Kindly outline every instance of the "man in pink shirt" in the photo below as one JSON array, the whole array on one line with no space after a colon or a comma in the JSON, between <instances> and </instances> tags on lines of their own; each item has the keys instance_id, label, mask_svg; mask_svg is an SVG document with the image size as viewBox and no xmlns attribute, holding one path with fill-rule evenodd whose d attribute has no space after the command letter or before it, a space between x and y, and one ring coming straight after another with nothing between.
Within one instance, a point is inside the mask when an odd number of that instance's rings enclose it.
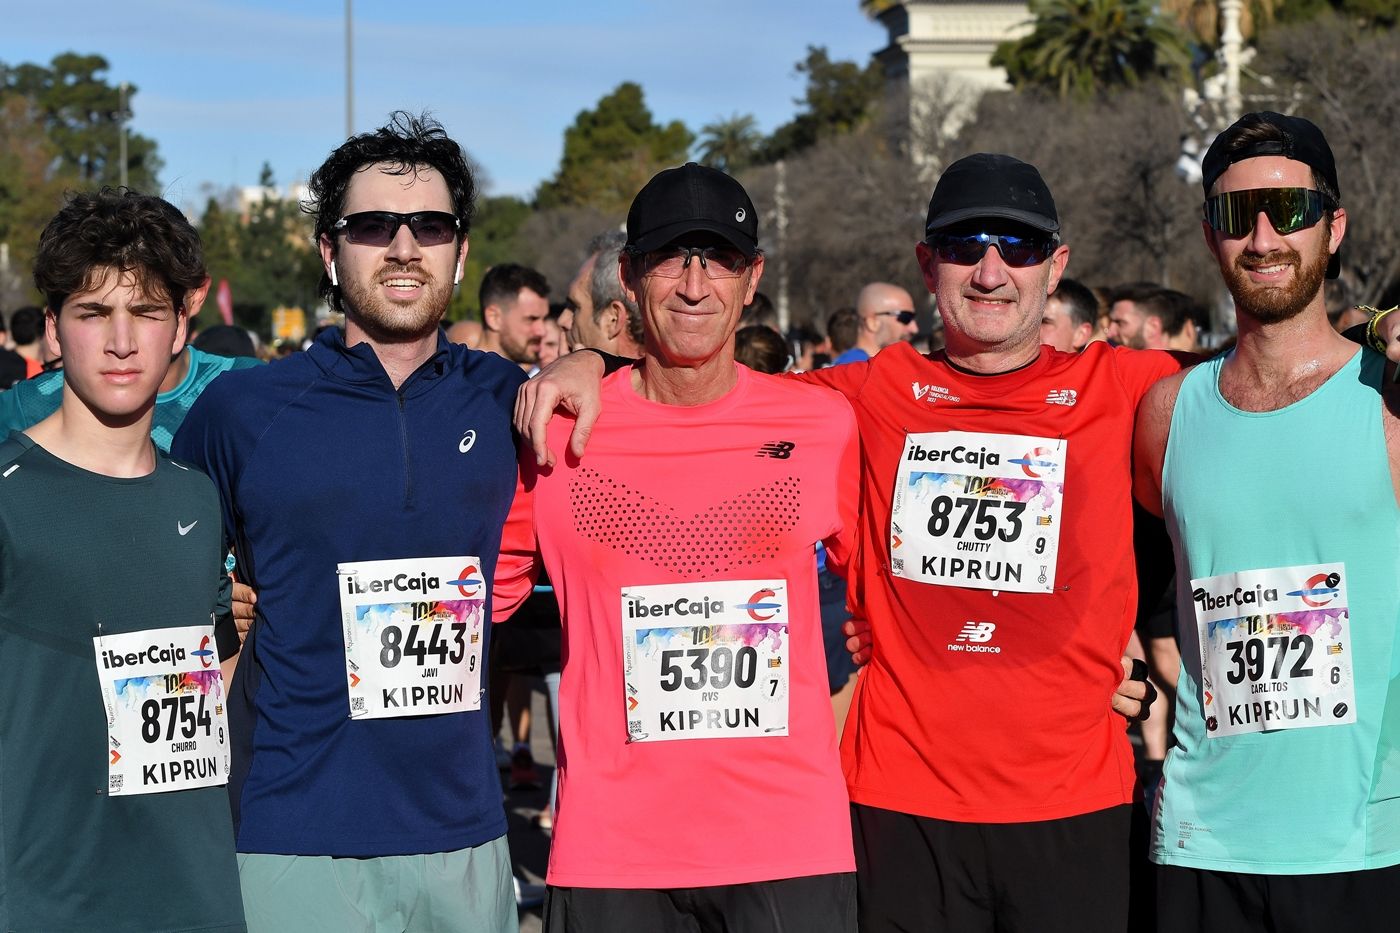
<instances>
[{"instance_id":1,"label":"man in pink shirt","mask_svg":"<svg viewBox=\"0 0 1400 933\"><path fill-rule=\"evenodd\" d=\"M559 796L544 925L549 933L626 930L805 931L855 931L855 895L849 814L828 697L813 546L824 540L834 563L844 564L854 541L857 443L852 408L837 393L756 373L734 362L734 336L742 307L754 297L763 269L754 206L742 187L723 173L691 163L659 174L639 193L629 212L619 275L645 323L644 358L605 379L603 408L586 455L537 468L529 455L504 547L537 547L561 603L565 636L561 697ZM552 427L560 450L574 423L561 416Z\"/></svg>"}]
</instances>

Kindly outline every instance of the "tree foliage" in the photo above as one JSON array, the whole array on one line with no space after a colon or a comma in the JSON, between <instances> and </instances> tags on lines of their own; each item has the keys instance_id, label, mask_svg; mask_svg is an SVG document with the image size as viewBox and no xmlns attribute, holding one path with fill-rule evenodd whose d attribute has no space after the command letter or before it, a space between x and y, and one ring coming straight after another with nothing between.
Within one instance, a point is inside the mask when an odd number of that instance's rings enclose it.
<instances>
[{"instance_id":1,"label":"tree foliage","mask_svg":"<svg viewBox=\"0 0 1400 933\"><path fill-rule=\"evenodd\" d=\"M49 65L0 63L0 307L10 308L36 299L29 276L40 230L62 205L64 190L119 183L119 135L121 112L118 90L103 77L109 65L100 56L66 53L55 57ZM154 141L128 132L129 185L137 190L156 191L160 164ZM128 117L136 89L128 87L126 104Z\"/></svg>"},{"instance_id":2,"label":"tree foliage","mask_svg":"<svg viewBox=\"0 0 1400 933\"><path fill-rule=\"evenodd\" d=\"M277 196L270 166L263 165L260 182L266 193L240 211L235 193L209 199L199 225L209 271L214 284L227 278L232 295L234 323L266 335L271 329L271 311L280 306L299 307L310 314L320 303L317 287L321 273L320 257L312 242L312 224L295 201ZM202 326L219 321L212 295L198 323Z\"/></svg>"},{"instance_id":3,"label":"tree foliage","mask_svg":"<svg viewBox=\"0 0 1400 933\"><path fill-rule=\"evenodd\" d=\"M1030 7L1035 15L1033 31L1025 37L1000 44L991 61L1005 68L1012 84L1019 89L1034 89L1085 99L1104 93L1162 81L1182 81L1189 73L1190 58L1183 35L1170 20L1159 16L1151 0L1035 0Z\"/></svg>"},{"instance_id":4,"label":"tree foliage","mask_svg":"<svg viewBox=\"0 0 1400 933\"><path fill-rule=\"evenodd\" d=\"M756 160L764 141L752 114L735 114L727 118L721 118L701 128L698 156L701 162L730 174L748 166Z\"/></svg>"},{"instance_id":5,"label":"tree foliage","mask_svg":"<svg viewBox=\"0 0 1400 933\"><path fill-rule=\"evenodd\" d=\"M763 161L772 162L809 148L822 139L848 133L862 125L872 114L884 88L884 79L878 64L873 60L863 66L847 61L832 61L825 47L808 46L807 57L796 65L797 72L806 76L807 84L804 97L796 101L800 108L792 120L776 128L764 148Z\"/></svg>"},{"instance_id":6,"label":"tree foliage","mask_svg":"<svg viewBox=\"0 0 1400 933\"><path fill-rule=\"evenodd\" d=\"M594 109L581 111L565 133L562 161L556 175L537 190L537 206L546 208L588 205L604 209L625 208L642 185L660 169L683 163L695 138L680 120L658 125L646 105L641 86L633 82L625 82L600 100Z\"/></svg>"}]
</instances>

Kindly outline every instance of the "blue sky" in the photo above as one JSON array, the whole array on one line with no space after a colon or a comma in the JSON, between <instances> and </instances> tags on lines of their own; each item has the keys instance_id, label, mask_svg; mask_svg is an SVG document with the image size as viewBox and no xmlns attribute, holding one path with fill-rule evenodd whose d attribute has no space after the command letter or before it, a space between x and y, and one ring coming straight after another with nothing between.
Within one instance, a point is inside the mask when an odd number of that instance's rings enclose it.
<instances>
[{"instance_id":1,"label":"blue sky","mask_svg":"<svg viewBox=\"0 0 1400 933\"><path fill-rule=\"evenodd\" d=\"M636 0L518 0L514 3L452 0L354 0L355 130L373 129L391 109L431 110L487 170L491 193L526 195L558 166L564 127L624 79L640 82L656 120L682 119L693 131L721 116L751 112L765 132L790 118L805 84L793 69L809 44L826 46L834 58L862 61L887 43L884 29L861 14L857 0L712 0L702 5ZM262 162L270 162L281 185L304 178L345 135L343 0L68 0L58 3L6 4L0 60L46 62L62 50L102 54L111 65L107 80L137 85L132 128L155 139L166 166L161 176L167 199L192 208L201 202L201 185L255 184Z\"/></svg>"}]
</instances>

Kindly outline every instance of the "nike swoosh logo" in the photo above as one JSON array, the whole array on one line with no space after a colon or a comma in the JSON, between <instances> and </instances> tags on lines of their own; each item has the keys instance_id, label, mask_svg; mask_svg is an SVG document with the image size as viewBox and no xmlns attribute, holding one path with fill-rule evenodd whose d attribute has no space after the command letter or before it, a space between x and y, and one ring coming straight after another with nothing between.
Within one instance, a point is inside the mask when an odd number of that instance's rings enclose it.
<instances>
[{"instance_id":1,"label":"nike swoosh logo","mask_svg":"<svg viewBox=\"0 0 1400 933\"><path fill-rule=\"evenodd\" d=\"M192 522L187 526L177 521L177 529L180 536L184 536L196 526L199 520Z\"/></svg>"}]
</instances>

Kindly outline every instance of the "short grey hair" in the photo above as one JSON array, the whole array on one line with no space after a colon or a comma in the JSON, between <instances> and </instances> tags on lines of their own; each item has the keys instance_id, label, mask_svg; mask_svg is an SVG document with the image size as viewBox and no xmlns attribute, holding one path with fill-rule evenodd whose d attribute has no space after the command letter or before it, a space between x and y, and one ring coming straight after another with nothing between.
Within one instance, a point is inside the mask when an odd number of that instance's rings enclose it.
<instances>
[{"instance_id":1,"label":"short grey hair","mask_svg":"<svg viewBox=\"0 0 1400 933\"><path fill-rule=\"evenodd\" d=\"M641 345L645 341L639 308L623 291L619 274L619 258L627 243L627 234L619 230L611 230L595 236L588 246L588 254L596 259L591 273L589 287L595 323L609 303L617 301L625 308L627 316L626 326L629 335L635 344Z\"/></svg>"}]
</instances>

